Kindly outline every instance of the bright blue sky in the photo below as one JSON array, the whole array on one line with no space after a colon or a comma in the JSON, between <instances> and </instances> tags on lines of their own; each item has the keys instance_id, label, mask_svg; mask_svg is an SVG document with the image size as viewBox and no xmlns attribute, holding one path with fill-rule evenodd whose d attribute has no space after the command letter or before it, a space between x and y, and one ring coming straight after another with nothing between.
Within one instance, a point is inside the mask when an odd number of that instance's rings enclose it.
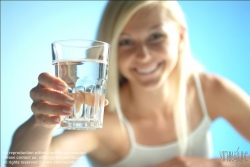
<instances>
[{"instance_id":1,"label":"bright blue sky","mask_svg":"<svg viewBox=\"0 0 250 167\"><path fill-rule=\"evenodd\" d=\"M25 121L31 116L30 106L32 102L29 96L29 92L37 83L37 77L42 72L51 72L52 67L51 50L51 43L56 40L77 38L94 39L98 23L104 7L106 3L105 1L76 1L72 2L56 1L55 2L43 1L38 2L32 1L1 1L1 151L8 151L12 135L17 127ZM204 2L200 1L191 1L189 2L179 1L186 15L193 53L198 60L205 66L207 71L221 75L231 80L237 84L250 95L249 75L250 77L250 53L249 49L250 39L250 2L244 1L225 1L221 2L209 1ZM214 140L214 156L219 156L219 151L235 151L239 146L241 151L246 151L250 152L250 144L243 139L223 120L217 120L212 124L211 129Z\"/></svg>"}]
</instances>

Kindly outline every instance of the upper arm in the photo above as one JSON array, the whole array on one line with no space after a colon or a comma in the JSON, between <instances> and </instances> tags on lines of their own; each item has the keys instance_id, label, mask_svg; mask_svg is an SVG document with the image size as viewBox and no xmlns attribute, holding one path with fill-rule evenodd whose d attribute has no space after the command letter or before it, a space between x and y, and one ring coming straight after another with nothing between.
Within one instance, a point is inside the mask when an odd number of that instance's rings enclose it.
<instances>
[{"instance_id":1,"label":"upper arm","mask_svg":"<svg viewBox=\"0 0 250 167\"><path fill-rule=\"evenodd\" d=\"M217 76L205 74L201 74L201 80L208 111L209 114L212 119L219 117L223 117L240 133L247 139L250 141L250 97L243 90L233 83L226 79Z\"/></svg>"}]
</instances>

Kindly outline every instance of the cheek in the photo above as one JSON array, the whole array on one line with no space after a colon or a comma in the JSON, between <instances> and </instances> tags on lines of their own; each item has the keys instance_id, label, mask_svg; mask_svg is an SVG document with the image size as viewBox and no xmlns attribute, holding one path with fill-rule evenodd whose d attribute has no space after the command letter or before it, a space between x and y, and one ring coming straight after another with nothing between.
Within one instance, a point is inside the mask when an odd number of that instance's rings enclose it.
<instances>
[{"instance_id":1,"label":"cheek","mask_svg":"<svg viewBox=\"0 0 250 167\"><path fill-rule=\"evenodd\" d=\"M161 54L160 54L163 60L165 61L166 65L165 67L167 71L171 70L176 66L178 59L178 49L177 45L172 43L171 45L168 44L163 47L157 49L161 49L158 51L161 51Z\"/></svg>"},{"instance_id":2,"label":"cheek","mask_svg":"<svg viewBox=\"0 0 250 167\"><path fill-rule=\"evenodd\" d=\"M172 40L171 45L168 46L167 50L169 59L174 63L176 63L176 62L178 58L179 50L179 46L177 41L173 41Z\"/></svg>"},{"instance_id":3,"label":"cheek","mask_svg":"<svg viewBox=\"0 0 250 167\"><path fill-rule=\"evenodd\" d=\"M134 60L132 59L136 56L134 55L135 51L132 49L127 49L123 50L118 50L118 64L121 66L126 66L130 64L132 64L130 63Z\"/></svg>"},{"instance_id":4,"label":"cheek","mask_svg":"<svg viewBox=\"0 0 250 167\"><path fill-rule=\"evenodd\" d=\"M127 56L125 55L119 55L118 58L118 69L121 75L122 74L124 76L126 72L129 68L129 60Z\"/></svg>"},{"instance_id":5,"label":"cheek","mask_svg":"<svg viewBox=\"0 0 250 167\"><path fill-rule=\"evenodd\" d=\"M173 50L169 50L169 55L168 60L169 68L172 69L177 65L178 59L178 50L176 49L171 49Z\"/></svg>"},{"instance_id":6,"label":"cheek","mask_svg":"<svg viewBox=\"0 0 250 167\"><path fill-rule=\"evenodd\" d=\"M166 45L164 46L158 47L158 48L157 52L161 54L159 55L163 56L161 57L168 61L173 61L171 60L177 59L178 55L178 47L175 45Z\"/></svg>"},{"instance_id":7,"label":"cheek","mask_svg":"<svg viewBox=\"0 0 250 167\"><path fill-rule=\"evenodd\" d=\"M122 60L120 56L118 56L118 70L121 71L122 70L122 66L123 66Z\"/></svg>"}]
</instances>

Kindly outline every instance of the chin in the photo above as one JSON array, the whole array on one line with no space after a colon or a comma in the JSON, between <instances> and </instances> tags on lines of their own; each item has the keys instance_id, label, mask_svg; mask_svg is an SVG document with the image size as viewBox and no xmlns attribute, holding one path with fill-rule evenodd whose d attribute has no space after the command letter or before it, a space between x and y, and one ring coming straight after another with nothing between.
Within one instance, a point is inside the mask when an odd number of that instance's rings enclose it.
<instances>
[{"instance_id":1,"label":"chin","mask_svg":"<svg viewBox=\"0 0 250 167\"><path fill-rule=\"evenodd\" d=\"M150 81L137 83L137 85L141 90L146 91L150 91L148 92L152 91L155 91L162 88L164 86L165 82L164 80L152 80Z\"/></svg>"}]
</instances>

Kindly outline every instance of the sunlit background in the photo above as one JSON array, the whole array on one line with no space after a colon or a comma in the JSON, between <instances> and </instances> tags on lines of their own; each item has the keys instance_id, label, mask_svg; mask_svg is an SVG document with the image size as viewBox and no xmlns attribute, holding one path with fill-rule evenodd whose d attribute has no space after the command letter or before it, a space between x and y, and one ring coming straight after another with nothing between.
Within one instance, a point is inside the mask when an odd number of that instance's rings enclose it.
<instances>
[{"instance_id":1,"label":"sunlit background","mask_svg":"<svg viewBox=\"0 0 250 167\"><path fill-rule=\"evenodd\" d=\"M8 151L14 131L32 115L30 107L32 102L29 96L29 92L37 83L37 77L42 72L52 72L51 43L54 41L64 39L82 38L87 39L95 39L96 32L100 17L107 2L105 1L75 1L71 2L63 1L57 1L53 2L45 1L1 1L1 153ZM183 9L186 16L189 27L188 28L193 53L195 58L199 60L206 68L206 71L224 76L237 84L250 95L250 2L244 1L228 1L218 2L212 1L202 2L192 1L188 2L180 1L180 4ZM219 157L219 151L236 151L239 146L241 151L247 151L250 155L250 143L240 136L227 122L222 119L217 119L211 126L214 150L213 157ZM57 129L55 134L61 133ZM79 164L74 164L75 167L80 166ZM0 165L3 166L3 158ZM88 166L87 161L85 166Z\"/></svg>"}]
</instances>

